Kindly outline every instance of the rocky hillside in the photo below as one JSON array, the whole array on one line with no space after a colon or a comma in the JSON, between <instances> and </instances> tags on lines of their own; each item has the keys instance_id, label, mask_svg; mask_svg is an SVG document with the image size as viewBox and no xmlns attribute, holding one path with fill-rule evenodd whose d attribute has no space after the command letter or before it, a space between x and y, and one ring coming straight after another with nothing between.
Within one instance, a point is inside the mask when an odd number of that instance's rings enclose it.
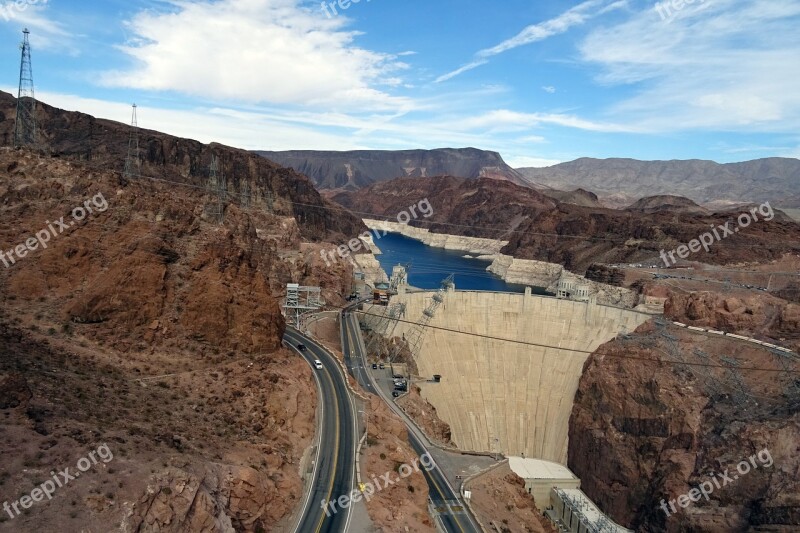
<instances>
[{"instance_id":1,"label":"rocky hillside","mask_svg":"<svg viewBox=\"0 0 800 533\"><path fill-rule=\"evenodd\" d=\"M143 129L138 132L141 157L141 174L153 178L176 182L189 187L204 188L208 186L211 158L214 154L219 161L219 169L227 181L227 194L233 202L238 202L244 192L249 194L251 206L267 210L272 196L275 213L296 219L303 238L311 241L332 240L338 241L364 230L359 220L346 212L333 209L331 204L321 197L307 177L259 157L249 152L217 144L205 145L193 140L174 137L163 133ZM68 112L37 101L38 135L47 153L59 158L83 161L90 169L123 171L130 137L130 126L77 112ZM0 90L0 145L9 146L13 138L14 119L16 111L16 99Z\"/></svg>"},{"instance_id":2,"label":"rocky hillside","mask_svg":"<svg viewBox=\"0 0 800 533\"><path fill-rule=\"evenodd\" d=\"M605 207L599 199L597 195L592 192L581 189L577 189L573 191L564 191L553 189L540 189L541 192L546 195L561 202L588 207L596 207L600 208Z\"/></svg>"},{"instance_id":3,"label":"rocky hillside","mask_svg":"<svg viewBox=\"0 0 800 533\"><path fill-rule=\"evenodd\" d=\"M285 325L278 306L287 282L321 285L326 300L340 304L342 288L352 280L348 264L322 266L318 251L362 230L361 221L321 198L307 178L251 154L219 145L206 145L153 132L141 131L142 177L124 180L121 173L128 139L127 126L41 105L40 131L49 148L41 152L0 148L0 354L0 431L3 435L0 465L0 492L9 503L18 500L49 478L47 472L72 467L105 444L114 455L57 490L53 499L18 514L0 516L0 531L228 531L261 532L285 527L302 494L300 467L315 430L316 391L309 366L280 345ZM218 155L229 182L222 225L215 216L216 196L204 189L211 153ZM0 136L7 141L13 125L13 100L0 94ZM240 199L246 182L252 195L249 205Z\"/></svg>"},{"instance_id":4,"label":"rocky hillside","mask_svg":"<svg viewBox=\"0 0 800 533\"><path fill-rule=\"evenodd\" d=\"M769 158L737 163L722 164L704 160L642 161L618 158L604 159L581 158L577 160L543 168L522 168L517 170L529 180L558 189L572 189L580 187L596 192L606 204L615 207L623 207L643 197L662 194L684 196L704 205L718 207L746 202L759 203L769 201L776 207L800 207L800 160L789 158Z\"/></svg>"},{"instance_id":5,"label":"rocky hillside","mask_svg":"<svg viewBox=\"0 0 800 533\"><path fill-rule=\"evenodd\" d=\"M670 195L659 195L642 198L625 209L631 211L636 211L649 214L663 211L668 212L701 215L709 214L708 210L698 205L690 199L678 196Z\"/></svg>"},{"instance_id":6,"label":"rocky hillside","mask_svg":"<svg viewBox=\"0 0 800 533\"><path fill-rule=\"evenodd\" d=\"M262 151L257 153L281 165L292 168L310 177L319 190L355 190L374 183L400 177L427 177L441 175L451 175L466 178L486 177L527 186L528 182L504 162L498 153L472 148L454 149L446 148L431 150L412 150L390 151L370 150L337 152L327 151L292 151L276 152Z\"/></svg>"},{"instance_id":7,"label":"rocky hillside","mask_svg":"<svg viewBox=\"0 0 800 533\"><path fill-rule=\"evenodd\" d=\"M582 489L619 523L626 524L638 531L700 532L758 531L795 532L800 526L800 365L751 344L649 322L626 339L615 340L601 347L586 363L570 421L569 466L581 479ZM688 295L670 295L666 311L671 319L757 337L800 348L800 306L765 295L734 298L712 293L696 293ZM710 495L683 508L676 500L704 483ZM740 370L736 379L730 371L713 365L728 364L732 357L743 367L755 367L764 370ZM682 361L694 366L646 361L654 359Z\"/></svg>"},{"instance_id":8,"label":"rocky hillside","mask_svg":"<svg viewBox=\"0 0 800 533\"><path fill-rule=\"evenodd\" d=\"M410 223L437 232L510 241L501 252L522 259L533 259L560 264L581 275L593 263L658 263L660 250L672 250L706 232L712 224L721 225L736 218L729 213L709 214L687 214L681 210L661 209L648 213L581 206L559 202L539 191L489 179L468 180L451 177L438 177L425 180L402 178L376 184L357 191L339 193L332 197L335 201L358 212L376 214L395 221L397 214L427 197L435 213L428 219L421 217ZM800 225L790 221L781 221L777 216L771 221L760 221L725 239L724 243L710 247L710 253L698 252L696 260L716 264L751 261L769 261L791 251L800 251Z\"/></svg>"}]
</instances>

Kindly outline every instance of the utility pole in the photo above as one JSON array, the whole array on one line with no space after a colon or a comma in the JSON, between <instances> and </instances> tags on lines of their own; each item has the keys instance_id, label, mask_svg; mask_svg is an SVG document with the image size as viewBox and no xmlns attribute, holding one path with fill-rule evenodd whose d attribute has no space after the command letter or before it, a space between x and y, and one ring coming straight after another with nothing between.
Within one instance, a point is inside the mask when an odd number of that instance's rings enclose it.
<instances>
[{"instance_id":1,"label":"utility pole","mask_svg":"<svg viewBox=\"0 0 800 533\"><path fill-rule=\"evenodd\" d=\"M265 193L266 195L266 202L268 211L270 214L274 214L274 196L271 190L267 189Z\"/></svg>"},{"instance_id":2,"label":"utility pole","mask_svg":"<svg viewBox=\"0 0 800 533\"><path fill-rule=\"evenodd\" d=\"M132 113L131 128L127 155L124 170L124 177L129 178L141 175L141 166L139 148L138 127L137 106L134 102L132 106Z\"/></svg>"},{"instance_id":3,"label":"utility pole","mask_svg":"<svg viewBox=\"0 0 800 533\"><path fill-rule=\"evenodd\" d=\"M33 80L30 43L29 38L29 31L26 27L23 31L23 41L20 46L21 52L20 72L14 135L14 147L36 146L36 104Z\"/></svg>"},{"instance_id":4,"label":"utility pole","mask_svg":"<svg viewBox=\"0 0 800 533\"><path fill-rule=\"evenodd\" d=\"M224 222L224 209L225 195L227 190L225 178L223 173L219 168L219 163L217 157L212 154L209 175L208 188L210 192L216 193L217 199L216 207L211 212L216 215L218 223L221 224Z\"/></svg>"},{"instance_id":5,"label":"utility pole","mask_svg":"<svg viewBox=\"0 0 800 533\"><path fill-rule=\"evenodd\" d=\"M243 180L240 185L240 204L243 209L248 209L250 206L250 189L248 180Z\"/></svg>"}]
</instances>

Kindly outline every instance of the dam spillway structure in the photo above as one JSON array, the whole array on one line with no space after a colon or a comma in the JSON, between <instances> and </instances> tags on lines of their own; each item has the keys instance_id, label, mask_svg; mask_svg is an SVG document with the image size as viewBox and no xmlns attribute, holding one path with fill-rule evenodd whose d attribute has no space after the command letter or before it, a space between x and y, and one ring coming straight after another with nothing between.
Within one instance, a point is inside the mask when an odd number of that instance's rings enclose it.
<instances>
[{"instance_id":1,"label":"dam spillway structure","mask_svg":"<svg viewBox=\"0 0 800 533\"><path fill-rule=\"evenodd\" d=\"M453 440L460 450L498 452L508 455L543 459L565 464L567 459L568 425L575 395L587 355L620 333L632 331L649 319L650 315L632 310L596 304L595 298L578 301L535 295L528 288L525 293L466 291L451 290L430 323L415 357L420 376L442 375L441 382L418 382L423 397L435 407L440 418L450 425ZM401 289L392 299L392 303L405 304L407 316L420 316L437 293L433 291L409 292ZM411 334L414 324L400 323L394 333L398 336Z\"/></svg>"}]
</instances>

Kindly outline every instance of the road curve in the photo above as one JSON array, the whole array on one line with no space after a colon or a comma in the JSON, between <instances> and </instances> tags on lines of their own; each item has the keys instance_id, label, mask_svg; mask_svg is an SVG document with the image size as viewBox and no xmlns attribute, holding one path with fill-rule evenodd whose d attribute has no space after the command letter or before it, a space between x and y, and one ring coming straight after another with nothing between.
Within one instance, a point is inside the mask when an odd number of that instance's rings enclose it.
<instances>
[{"instance_id":1,"label":"road curve","mask_svg":"<svg viewBox=\"0 0 800 533\"><path fill-rule=\"evenodd\" d=\"M321 435L310 493L306 501L296 532L301 533L345 533L349 517L349 508L341 509L337 506L333 512L330 507L324 509L322 502L329 502L352 492L354 484L355 454L356 448L356 415L341 368L335 357L312 339L291 328L287 328L283 340L307 361L315 372L321 391L320 401L322 405ZM314 369L314 359L321 360L323 369ZM298 344L304 344L307 348L302 351L297 348Z\"/></svg>"},{"instance_id":2,"label":"road curve","mask_svg":"<svg viewBox=\"0 0 800 533\"><path fill-rule=\"evenodd\" d=\"M459 496L451 486L437 465L429 471L422 469L429 487L431 501L444 528L449 533L478 533L482 531L465 508ZM381 391L366 369L367 361L356 315L351 312L357 303L341 311L341 334L343 351L347 368L364 389L381 397L399 416L399 407ZM408 426L409 439L414 450L421 456L428 453L422 439L416 433L416 428Z\"/></svg>"}]
</instances>

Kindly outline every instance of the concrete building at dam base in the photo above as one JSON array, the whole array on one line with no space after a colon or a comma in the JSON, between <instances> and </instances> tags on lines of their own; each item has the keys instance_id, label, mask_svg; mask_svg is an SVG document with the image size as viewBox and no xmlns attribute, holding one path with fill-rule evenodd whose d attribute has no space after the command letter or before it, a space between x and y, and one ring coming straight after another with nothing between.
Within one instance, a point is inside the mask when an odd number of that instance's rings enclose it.
<instances>
[{"instance_id":1,"label":"concrete building at dam base","mask_svg":"<svg viewBox=\"0 0 800 533\"><path fill-rule=\"evenodd\" d=\"M511 456L508 460L510 469L524 480L526 491L532 496L537 507L562 531L578 533L629 533L633 531L617 524L608 518L580 489L580 480L566 466L549 461Z\"/></svg>"}]
</instances>

